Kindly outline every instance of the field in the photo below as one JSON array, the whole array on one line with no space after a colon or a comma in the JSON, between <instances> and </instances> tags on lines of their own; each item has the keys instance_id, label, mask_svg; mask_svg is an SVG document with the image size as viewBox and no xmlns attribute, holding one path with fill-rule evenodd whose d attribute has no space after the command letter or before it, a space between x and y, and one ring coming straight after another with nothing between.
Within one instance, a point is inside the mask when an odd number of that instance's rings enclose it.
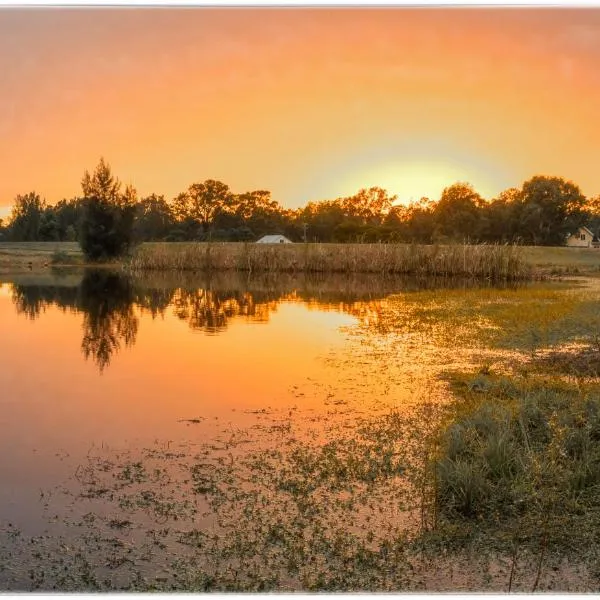
<instances>
[{"instance_id":1,"label":"field","mask_svg":"<svg viewBox=\"0 0 600 600\"><path fill-rule=\"evenodd\" d=\"M546 247L537 246L533 247L523 247L525 257L526 261L536 269L554 274L565 273L571 273L571 274L600 272L600 249L582 248L552 247Z\"/></svg>"},{"instance_id":2,"label":"field","mask_svg":"<svg viewBox=\"0 0 600 600\"><path fill-rule=\"evenodd\" d=\"M497 271L502 276L507 268L514 270L517 278L522 278L529 267L534 275L594 274L600 272L600 250L580 248L552 247L522 247L509 253L500 246L479 246L466 247L471 264L464 268L465 246L448 247L364 244L314 244L279 247L229 243L213 244L209 249L207 244L183 243L145 243L133 250L133 255L124 262L137 270L201 270L206 267L207 255L215 270L230 269L250 271L377 272L420 272L414 265L425 265L421 269L422 274L488 276ZM0 247L0 272L36 271L58 265L84 265L84 259L77 242L1 242Z\"/></svg>"},{"instance_id":3,"label":"field","mask_svg":"<svg viewBox=\"0 0 600 600\"><path fill-rule=\"evenodd\" d=\"M77 242L0 242L0 273L5 272L37 271L59 263L66 264L75 264L79 265L83 263L83 255Z\"/></svg>"}]
</instances>

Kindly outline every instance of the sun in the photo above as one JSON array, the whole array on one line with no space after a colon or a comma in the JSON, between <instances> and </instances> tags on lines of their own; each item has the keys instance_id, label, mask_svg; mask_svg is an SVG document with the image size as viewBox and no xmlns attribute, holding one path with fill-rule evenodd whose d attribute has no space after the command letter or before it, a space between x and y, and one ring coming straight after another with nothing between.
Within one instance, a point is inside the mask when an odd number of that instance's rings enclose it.
<instances>
[{"instance_id":1,"label":"sun","mask_svg":"<svg viewBox=\"0 0 600 600\"><path fill-rule=\"evenodd\" d=\"M444 188L456 182L465 180L465 172L458 167L440 162L413 161L399 163L392 162L369 168L359 175L363 187L379 186L398 196L398 203L407 204L425 197L435 200L439 199Z\"/></svg>"},{"instance_id":2,"label":"sun","mask_svg":"<svg viewBox=\"0 0 600 600\"><path fill-rule=\"evenodd\" d=\"M408 204L413 201L417 201L424 197L437 201L446 187L458 182L470 183L485 198L490 199L506 187L505 175L497 166L481 157L470 156L463 152L459 157L456 151L452 153L430 152L420 152L412 156L406 151L389 158L375 157L360 164L359 160L353 161L352 168L345 167L346 174L337 180L343 189L343 194L351 195L361 188L377 186L385 189L391 194L397 196L397 203Z\"/></svg>"}]
</instances>

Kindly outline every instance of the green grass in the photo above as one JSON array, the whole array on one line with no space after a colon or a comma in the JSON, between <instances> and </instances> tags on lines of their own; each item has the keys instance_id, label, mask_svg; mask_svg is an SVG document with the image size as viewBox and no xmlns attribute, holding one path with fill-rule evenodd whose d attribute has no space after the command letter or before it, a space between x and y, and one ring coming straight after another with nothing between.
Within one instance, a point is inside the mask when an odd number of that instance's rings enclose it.
<instances>
[{"instance_id":1,"label":"green grass","mask_svg":"<svg viewBox=\"0 0 600 600\"><path fill-rule=\"evenodd\" d=\"M510 546L516 537L523 544L544 542L547 546L566 553L594 546L597 551L600 540L596 534L600 522L600 386L568 383L548 376L532 380L476 374L469 377L459 374L451 378L453 390L461 400L441 436L439 453L435 460L436 484L435 495L443 520L441 526L458 523L473 535L487 535Z\"/></svg>"}]
</instances>

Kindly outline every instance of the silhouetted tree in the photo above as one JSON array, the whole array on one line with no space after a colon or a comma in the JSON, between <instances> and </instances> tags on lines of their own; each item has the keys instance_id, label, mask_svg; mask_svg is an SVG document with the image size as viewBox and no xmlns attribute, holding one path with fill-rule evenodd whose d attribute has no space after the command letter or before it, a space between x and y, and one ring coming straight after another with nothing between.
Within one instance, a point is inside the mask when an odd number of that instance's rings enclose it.
<instances>
[{"instance_id":1,"label":"silhouetted tree","mask_svg":"<svg viewBox=\"0 0 600 600\"><path fill-rule=\"evenodd\" d=\"M135 211L135 191L130 185L121 194L121 182L113 176L109 165L101 158L93 174L85 172L81 183L84 196L84 205L80 235L80 245L87 258L94 261L113 258L124 254L129 248L133 239L133 226Z\"/></svg>"},{"instance_id":2,"label":"silhouetted tree","mask_svg":"<svg viewBox=\"0 0 600 600\"><path fill-rule=\"evenodd\" d=\"M395 196L389 196L387 190L377 187L360 189L355 195L341 199L339 202L346 217L354 220L361 225L380 225L391 208L393 203L398 198Z\"/></svg>"},{"instance_id":3,"label":"silhouetted tree","mask_svg":"<svg viewBox=\"0 0 600 600\"><path fill-rule=\"evenodd\" d=\"M83 201L79 198L73 198L69 200L63 199L53 206L54 213L57 223L59 238L62 241L76 241L80 229L83 210Z\"/></svg>"},{"instance_id":4,"label":"silhouetted tree","mask_svg":"<svg viewBox=\"0 0 600 600\"><path fill-rule=\"evenodd\" d=\"M435 224L434 215L435 202L423 196L418 202L412 202L408 205L406 235L408 241L419 243L431 243L434 233Z\"/></svg>"},{"instance_id":5,"label":"silhouetted tree","mask_svg":"<svg viewBox=\"0 0 600 600\"><path fill-rule=\"evenodd\" d=\"M171 208L162 195L151 194L136 204L136 217L134 225L134 236L136 240L161 240L166 238L173 227L175 223Z\"/></svg>"},{"instance_id":6,"label":"silhouetted tree","mask_svg":"<svg viewBox=\"0 0 600 600\"><path fill-rule=\"evenodd\" d=\"M463 242L467 240L477 241L480 237L481 213L485 202L469 183L454 183L443 190L440 200L436 203L433 213L435 224L434 237L439 241L454 241Z\"/></svg>"},{"instance_id":7,"label":"silhouetted tree","mask_svg":"<svg viewBox=\"0 0 600 600\"><path fill-rule=\"evenodd\" d=\"M567 234L574 231L586 222L586 200L577 185L558 177L535 176L523 184L521 192L517 198L516 211L516 218L519 224L519 235L524 242L540 245L560 245L564 244Z\"/></svg>"},{"instance_id":8,"label":"silhouetted tree","mask_svg":"<svg viewBox=\"0 0 600 600\"><path fill-rule=\"evenodd\" d=\"M44 212L46 209L46 204L37 193L31 192L23 195L17 195L11 212L10 235L10 239L14 241L35 241L39 239L41 223Z\"/></svg>"},{"instance_id":9,"label":"silhouetted tree","mask_svg":"<svg viewBox=\"0 0 600 600\"><path fill-rule=\"evenodd\" d=\"M588 200L586 207L586 214L588 226L597 237L600 236L600 195L599 195Z\"/></svg>"},{"instance_id":10,"label":"silhouetted tree","mask_svg":"<svg viewBox=\"0 0 600 600\"><path fill-rule=\"evenodd\" d=\"M42 214L39 230L39 239L42 241L60 241L60 236L59 226L54 207L46 207Z\"/></svg>"},{"instance_id":11,"label":"silhouetted tree","mask_svg":"<svg viewBox=\"0 0 600 600\"><path fill-rule=\"evenodd\" d=\"M219 181L213 180L207 180L201 183L191 184L185 193L177 195L173 203L174 213L180 223L188 222L188 227L195 222L199 223L202 228L203 235L210 238L215 217L222 211L230 209L234 198L227 185Z\"/></svg>"}]
</instances>

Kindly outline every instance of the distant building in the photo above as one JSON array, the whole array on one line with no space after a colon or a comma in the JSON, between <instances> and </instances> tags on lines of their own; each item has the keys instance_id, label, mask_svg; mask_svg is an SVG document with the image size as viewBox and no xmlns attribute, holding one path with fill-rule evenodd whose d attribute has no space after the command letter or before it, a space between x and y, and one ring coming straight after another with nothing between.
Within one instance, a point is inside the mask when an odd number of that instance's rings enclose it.
<instances>
[{"instance_id":1,"label":"distant building","mask_svg":"<svg viewBox=\"0 0 600 600\"><path fill-rule=\"evenodd\" d=\"M566 245L570 247L588 247L600 248L600 242L593 232L583 225L576 232L569 235L566 240Z\"/></svg>"},{"instance_id":2,"label":"distant building","mask_svg":"<svg viewBox=\"0 0 600 600\"><path fill-rule=\"evenodd\" d=\"M256 243L269 244L284 244L294 243L283 235L276 234L278 235L266 235L259 239Z\"/></svg>"}]
</instances>

